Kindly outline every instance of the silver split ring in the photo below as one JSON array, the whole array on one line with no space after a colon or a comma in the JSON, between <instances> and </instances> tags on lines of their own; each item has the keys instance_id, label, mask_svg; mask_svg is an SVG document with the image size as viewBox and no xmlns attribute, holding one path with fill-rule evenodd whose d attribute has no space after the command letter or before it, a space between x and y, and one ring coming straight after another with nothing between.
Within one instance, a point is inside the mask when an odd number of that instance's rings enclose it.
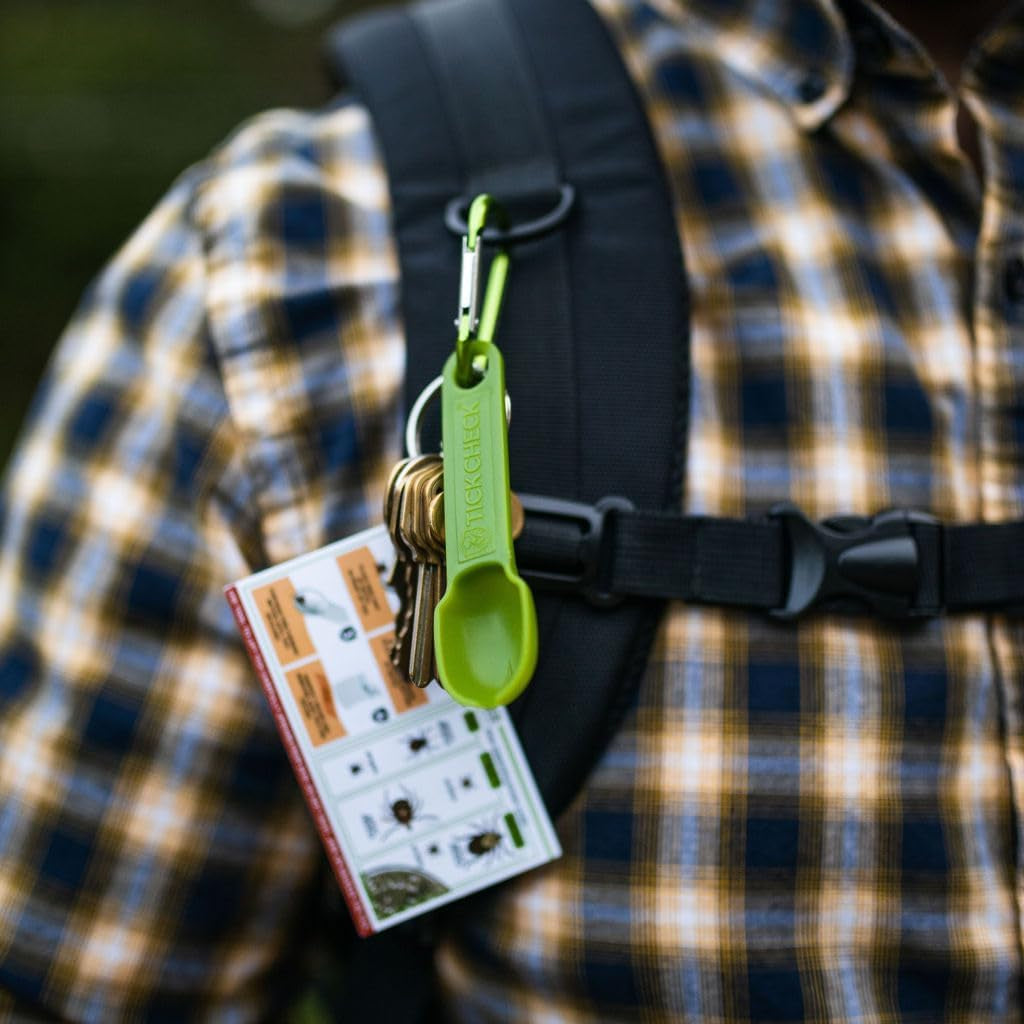
<instances>
[{"instance_id":1,"label":"silver split ring","mask_svg":"<svg viewBox=\"0 0 1024 1024\"><path fill-rule=\"evenodd\" d=\"M421 426L423 417L427 409L440 393L443 383L443 376L438 376L428 383L417 398L410 411L405 430L405 445L407 457L413 458L421 455ZM505 397L505 409L507 424L511 422L511 398L506 390Z\"/></svg>"}]
</instances>

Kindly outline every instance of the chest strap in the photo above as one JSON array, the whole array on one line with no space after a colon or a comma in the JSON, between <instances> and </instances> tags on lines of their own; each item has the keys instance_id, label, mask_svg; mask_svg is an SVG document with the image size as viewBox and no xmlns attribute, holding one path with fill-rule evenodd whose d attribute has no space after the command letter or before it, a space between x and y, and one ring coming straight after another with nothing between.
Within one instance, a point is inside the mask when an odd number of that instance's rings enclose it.
<instances>
[{"instance_id":1,"label":"chest strap","mask_svg":"<svg viewBox=\"0 0 1024 1024\"><path fill-rule=\"evenodd\" d=\"M630 596L759 609L781 619L793 619L815 609L872 613L893 620L925 618L948 612L993 611L1024 613L1024 575L1020 563L1024 544L1024 522L944 524L925 512L897 508L869 516L841 516L814 523L792 504L777 505L763 517L746 519L679 515L636 509L623 498L606 498L592 506L534 495L520 495L526 514L524 531L515 546L519 570L536 587L582 594L597 606L611 606Z\"/></svg>"}]
</instances>

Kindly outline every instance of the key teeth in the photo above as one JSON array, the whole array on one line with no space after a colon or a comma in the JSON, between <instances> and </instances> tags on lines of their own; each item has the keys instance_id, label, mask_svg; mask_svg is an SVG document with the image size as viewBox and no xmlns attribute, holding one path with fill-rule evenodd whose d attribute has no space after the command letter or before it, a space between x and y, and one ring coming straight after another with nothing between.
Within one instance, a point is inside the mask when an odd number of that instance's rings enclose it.
<instances>
[{"instance_id":1,"label":"key teeth","mask_svg":"<svg viewBox=\"0 0 1024 1024\"><path fill-rule=\"evenodd\" d=\"M394 639L390 653L391 662L407 681L419 687L426 687L437 676L433 646L433 612L444 588L444 540L437 538L432 516L438 514L443 527L443 506L439 501L443 484L443 465L438 455L428 455L406 460L392 471L384 504L388 516L386 525L396 551L396 560L391 575L399 600Z\"/></svg>"},{"instance_id":2,"label":"key teeth","mask_svg":"<svg viewBox=\"0 0 1024 1024\"><path fill-rule=\"evenodd\" d=\"M394 588L398 594L400 603L396 617L394 637L390 654L391 663L404 674L405 670L402 663L408 659L403 657L403 652L407 650L412 617L412 603L409 598L409 564L404 560L396 560L394 575L396 579Z\"/></svg>"},{"instance_id":3,"label":"key teeth","mask_svg":"<svg viewBox=\"0 0 1024 1024\"><path fill-rule=\"evenodd\" d=\"M391 650L391 661L394 666L404 672L403 665L403 650L409 637L410 627L410 623L406 621L396 631Z\"/></svg>"}]
</instances>

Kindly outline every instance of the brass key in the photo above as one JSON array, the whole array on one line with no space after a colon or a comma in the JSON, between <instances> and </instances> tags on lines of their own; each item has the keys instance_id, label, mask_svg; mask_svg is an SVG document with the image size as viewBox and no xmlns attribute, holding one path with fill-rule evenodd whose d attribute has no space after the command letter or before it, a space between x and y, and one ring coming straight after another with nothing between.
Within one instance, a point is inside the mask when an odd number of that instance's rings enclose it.
<instances>
[{"instance_id":1,"label":"brass key","mask_svg":"<svg viewBox=\"0 0 1024 1024\"><path fill-rule=\"evenodd\" d=\"M395 464L390 473L385 487L383 503L383 521L389 530L396 498L399 482L410 462L410 458L404 458ZM387 582L389 586L394 586L394 576L400 560L396 557L390 576Z\"/></svg>"},{"instance_id":2,"label":"brass key","mask_svg":"<svg viewBox=\"0 0 1024 1024\"><path fill-rule=\"evenodd\" d=\"M422 541L427 554L425 569L428 575L427 590L425 597L423 628L427 634L430 649L429 660L425 654L422 668L417 667L418 675L426 677L427 682L438 678L434 646L434 612L444 593L446 584L446 553L443 539L438 539L431 527L430 510L435 500L443 494L443 467L427 490L422 527Z\"/></svg>"},{"instance_id":3,"label":"brass key","mask_svg":"<svg viewBox=\"0 0 1024 1024\"><path fill-rule=\"evenodd\" d=\"M438 567L437 574L438 583L432 605L435 609L446 589L446 551L444 535L443 473L438 487L433 493L428 506L426 521L426 542ZM431 670L432 678L439 679L435 653L432 657ZM431 633L433 633L433 622L431 622Z\"/></svg>"},{"instance_id":4,"label":"brass key","mask_svg":"<svg viewBox=\"0 0 1024 1024\"><path fill-rule=\"evenodd\" d=\"M439 546L443 556L445 537L444 504L443 491L437 493L431 502L428 515L431 540ZM511 498L511 527L513 540L518 539L522 533L525 523L525 511L520 498L513 492Z\"/></svg>"},{"instance_id":5,"label":"brass key","mask_svg":"<svg viewBox=\"0 0 1024 1024\"><path fill-rule=\"evenodd\" d=\"M433 635L433 617L434 609L443 592L442 566L444 558L439 558L437 548L431 544L429 536L429 511L431 501L443 485L443 470L441 460L434 456L435 461L418 468L409 475L407 484L402 493L402 510L400 516L400 529L405 543L412 552L413 562L413 614L407 671L408 678L417 686L425 686L434 678Z\"/></svg>"},{"instance_id":6,"label":"brass key","mask_svg":"<svg viewBox=\"0 0 1024 1024\"><path fill-rule=\"evenodd\" d=\"M395 561L388 583L394 588L399 599L399 604L390 661L398 667L408 663L408 650L411 637L413 610L413 589L414 583L412 553L403 540L399 526L402 494L407 484L410 472L414 471L416 459L405 459L396 465L390 476L384 502L385 521L395 550Z\"/></svg>"}]
</instances>

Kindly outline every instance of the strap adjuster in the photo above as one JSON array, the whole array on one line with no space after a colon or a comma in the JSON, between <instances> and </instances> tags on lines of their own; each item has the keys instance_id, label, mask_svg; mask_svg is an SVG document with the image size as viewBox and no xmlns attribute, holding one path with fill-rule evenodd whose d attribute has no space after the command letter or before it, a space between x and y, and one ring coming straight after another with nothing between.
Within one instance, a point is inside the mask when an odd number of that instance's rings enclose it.
<instances>
[{"instance_id":1,"label":"strap adjuster","mask_svg":"<svg viewBox=\"0 0 1024 1024\"><path fill-rule=\"evenodd\" d=\"M571 550L571 556L560 560L546 559L542 568L520 563L518 570L524 579L545 589L582 594L589 603L598 607L611 607L621 603L626 595L611 592L608 588L615 513L635 511L635 506L625 497L607 496L593 505L545 496L517 492L525 513L527 528L537 532L536 547L542 549L546 547L544 535L550 534L551 552Z\"/></svg>"},{"instance_id":2,"label":"strap adjuster","mask_svg":"<svg viewBox=\"0 0 1024 1024\"><path fill-rule=\"evenodd\" d=\"M836 602L854 604L888 619L908 619L934 616L941 612L939 605L918 603L925 576L936 579L938 567L928 573L918 536L919 528L940 529L936 517L914 510L898 509L882 512L874 516L841 516L814 523L796 506L786 502L770 509L769 517L781 523L787 543L789 570L785 605L769 612L775 619L793 620L813 607ZM937 553L938 545L928 547Z\"/></svg>"}]
</instances>

